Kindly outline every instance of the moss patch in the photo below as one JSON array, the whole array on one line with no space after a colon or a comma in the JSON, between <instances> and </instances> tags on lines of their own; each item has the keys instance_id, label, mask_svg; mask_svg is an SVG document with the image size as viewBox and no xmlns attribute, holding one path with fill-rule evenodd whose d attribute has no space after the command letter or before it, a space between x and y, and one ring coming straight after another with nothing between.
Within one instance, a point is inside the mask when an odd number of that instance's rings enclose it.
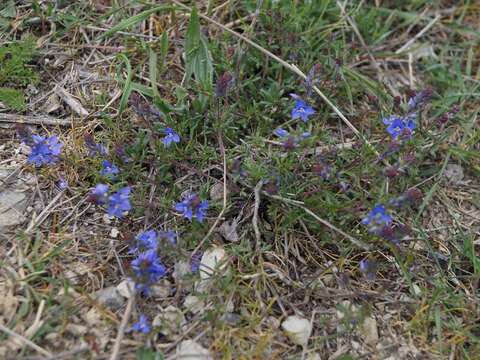
<instances>
[{"instance_id":1,"label":"moss patch","mask_svg":"<svg viewBox=\"0 0 480 360\"><path fill-rule=\"evenodd\" d=\"M22 41L13 43L0 47L0 85L8 85L18 87L23 87L30 83L38 83L39 79L37 74L30 68L27 65L32 59L36 52L35 45L35 41L33 37L30 37Z\"/></svg>"},{"instance_id":2,"label":"moss patch","mask_svg":"<svg viewBox=\"0 0 480 360\"><path fill-rule=\"evenodd\" d=\"M25 102L23 94L21 90L14 89L10 88L0 88L0 100L5 106L14 110L21 111L25 109Z\"/></svg>"}]
</instances>

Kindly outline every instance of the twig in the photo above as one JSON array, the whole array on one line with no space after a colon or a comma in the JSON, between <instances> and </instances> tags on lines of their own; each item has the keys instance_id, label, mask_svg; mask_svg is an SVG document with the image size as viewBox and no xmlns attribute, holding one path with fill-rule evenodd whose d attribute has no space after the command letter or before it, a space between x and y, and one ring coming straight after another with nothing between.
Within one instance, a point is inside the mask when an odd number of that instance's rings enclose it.
<instances>
[{"instance_id":1,"label":"twig","mask_svg":"<svg viewBox=\"0 0 480 360\"><path fill-rule=\"evenodd\" d=\"M0 331L2 331L19 341L47 357L51 357L52 353L42 348L30 340L23 336L6 327L2 324L0 322Z\"/></svg>"},{"instance_id":2,"label":"twig","mask_svg":"<svg viewBox=\"0 0 480 360\"><path fill-rule=\"evenodd\" d=\"M51 202L47 205L36 219L31 222L25 231L26 234L29 234L34 228L42 223L47 217L51 210L57 206L58 206L58 201L62 195L63 195L64 191L61 191L53 198Z\"/></svg>"},{"instance_id":3,"label":"twig","mask_svg":"<svg viewBox=\"0 0 480 360\"><path fill-rule=\"evenodd\" d=\"M252 221L252 225L254 229L256 240L256 248L257 252L260 248L261 236L258 226L258 212L260 204L260 192L263 185L263 180L260 180L255 187L254 192L255 200L254 207L254 211Z\"/></svg>"},{"instance_id":4,"label":"twig","mask_svg":"<svg viewBox=\"0 0 480 360\"><path fill-rule=\"evenodd\" d=\"M71 120L63 119L58 119L48 116L43 115L37 116L20 115L14 114L0 113L0 123L20 123L32 125L39 125L44 126L48 125L53 126L69 126L73 123Z\"/></svg>"},{"instance_id":5,"label":"twig","mask_svg":"<svg viewBox=\"0 0 480 360\"><path fill-rule=\"evenodd\" d=\"M90 348L89 346L85 344L73 349L58 353L54 354L49 357L45 358L46 357L31 356L23 358L21 359L24 360L58 360L66 358L68 359L72 359L72 355L74 355L89 350Z\"/></svg>"},{"instance_id":6,"label":"twig","mask_svg":"<svg viewBox=\"0 0 480 360\"><path fill-rule=\"evenodd\" d=\"M76 98L75 98L64 89L61 87L57 85L54 90L58 96L60 96L65 103L76 113L80 116L84 117L89 115L89 113Z\"/></svg>"},{"instance_id":7,"label":"twig","mask_svg":"<svg viewBox=\"0 0 480 360\"><path fill-rule=\"evenodd\" d=\"M128 300L127 306L121 322L118 329L117 335L111 356L110 355L110 360L117 360L118 358L122 340L133 308L135 301L135 290L132 290L132 293Z\"/></svg>"},{"instance_id":8,"label":"twig","mask_svg":"<svg viewBox=\"0 0 480 360\"><path fill-rule=\"evenodd\" d=\"M306 80L307 76L295 65L287 62L251 40L244 36L214 20L202 14L198 14L198 16L210 22L240 39L244 41L264 54L273 59L283 66L303 79ZM322 99L340 118L354 133L358 137L378 156L381 156L376 149L343 114L323 93L317 86L312 86L313 89ZM171 2L188 11L192 11L192 9L176 0L170 0Z\"/></svg>"},{"instance_id":9,"label":"twig","mask_svg":"<svg viewBox=\"0 0 480 360\"><path fill-rule=\"evenodd\" d=\"M428 31L441 17L441 15L438 15L433 19L419 32L411 39L404 45L402 47L395 51L395 54L399 54L408 49L411 45Z\"/></svg>"}]
</instances>

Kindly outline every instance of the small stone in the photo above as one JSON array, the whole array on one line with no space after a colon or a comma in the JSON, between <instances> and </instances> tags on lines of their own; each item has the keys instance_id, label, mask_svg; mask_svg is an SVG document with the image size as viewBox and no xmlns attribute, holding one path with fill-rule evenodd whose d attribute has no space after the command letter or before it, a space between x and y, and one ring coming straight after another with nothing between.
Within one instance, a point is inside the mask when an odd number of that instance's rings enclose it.
<instances>
[{"instance_id":1,"label":"small stone","mask_svg":"<svg viewBox=\"0 0 480 360\"><path fill-rule=\"evenodd\" d=\"M288 317L281 325L283 329L292 342L298 345L305 346L307 345L312 329L312 325L310 321L297 315L293 315Z\"/></svg>"},{"instance_id":2,"label":"small stone","mask_svg":"<svg viewBox=\"0 0 480 360\"><path fill-rule=\"evenodd\" d=\"M226 221L219 227L218 232L222 235L225 240L232 242L238 242L240 239L237 230L238 223L235 219L230 223Z\"/></svg>"},{"instance_id":3,"label":"small stone","mask_svg":"<svg viewBox=\"0 0 480 360\"><path fill-rule=\"evenodd\" d=\"M266 325L271 328L274 329L278 329L280 326L280 320L272 316L270 316L265 319L265 321Z\"/></svg>"},{"instance_id":4,"label":"small stone","mask_svg":"<svg viewBox=\"0 0 480 360\"><path fill-rule=\"evenodd\" d=\"M375 318L371 317L367 317L363 322L359 328L360 336L361 334L362 338L366 343L370 345L374 345L378 342L379 338L377 327L377 324Z\"/></svg>"},{"instance_id":5,"label":"small stone","mask_svg":"<svg viewBox=\"0 0 480 360\"><path fill-rule=\"evenodd\" d=\"M218 182L213 185L210 190L210 198L214 201L218 201L223 200L224 187L223 183Z\"/></svg>"},{"instance_id":6,"label":"small stone","mask_svg":"<svg viewBox=\"0 0 480 360\"><path fill-rule=\"evenodd\" d=\"M125 300L120 294L115 287L111 286L100 290L95 293L95 297L97 301L109 308L114 309L118 309L123 306Z\"/></svg>"},{"instance_id":7,"label":"small stone","mask_svg":"<svg viewBox=\"0 0 480 360\"><path fill-rule=\"evenodd\" d=\"M132 296L134 292L134 286L135 286L134 282L130 279L125 279L116 286L116 288L119 294L125 298L129 299Z\"/></svg>"},{"instance_id":8,"label":"small stone","mask_svg":"<svg viewBox=\"0 0 480 360\"><path fill-rule=\"evenodd\" d=\"M98 325L101 321L102 318L100 312L94 307L92 307L89 311L85 313L82 317L89 326L94 326Z\"/></svg>"},{"instance_id":9,"label":"small stone","mask_svg":"<svg viewBox=\"0 0 480 360\"><path fill-rule=\"evenodd\" d=\"M167 279L163 279L157 284L151 286L150 289L150 293L152 297L157 298L166 298L170 296L171 294L172 289L172 285Z\"/></svg>"},{"instance_id":10,"label":"small stone","mask_svg":"<svg viewBox=\"0 0 480 360\"><path fill-rule=\"evenodd\" d=\"M192 340L184 340L177 346L176 353L176 358L180 360L213 360L213 357L209 351L199 344Z\"/></svg>"},{"instance_id":11,"label":"small stone","mask_svg":"<svg viewBox=\"0 0 480 360\"><path fill-rule=\"evenodd\" d=\"M196 292L201 293L205 293L209 291L212 288L213 284L212 279L201 279L197 281L196 281L194 285L194 288Z\"/></svg>"},{"instance_id":12,"label":"small stone","mask_svg":"<svg viewBox=\"0 0 480 360\"><path fill-rule=\"evenodd\" d=\"M192 273L191 272L190 262L186 261L180 260L175 263L175 266L173 276L176 280L180 280Z\"/></svg>"},{"instance_id":13,"label":"small stone","mask_svg":"<svg viewBox=\"0 0 480 360\"><path fill-rule=\"evenodd\" d=\"M238 324L241 320L241 316L240 315L235 313L227 312L221 316L221 320L228 324L229 325L234 326Z\"/></svg>"},{"instance_id":14,"label":"small stone","mask_svg":"<svg viewBox=\"0 0 480 360\"><path fill-rule=\"evenodd\" d=\"M444 175L447 179L449 181L454 184L457 184L461 182L464 178L464 174L463 169L460 165L451 163L446 166L444 173Z\"/></svg>"},{"instance_id":15,"label":"small stone","mask_svg":"<svg viewBox=\"0 0 480 360\"><path fill-rule=\"evenodd\" d=\"M71 334L76 336L80 336L85 334L87 332L87 328L86 326L70 323L66 325L65 330Z\"/></svg>"},{"instance_id":16,"label":"small stone","mask_svg":"<svg viewBox=\"0 0 480 360\"><path fill-rule=\"evenodd\" d=\"M103 214L102 219L103 221L106 225L110 225L112 221L111 217L107 214Z\"/></svg>"},{"instance_id":17,"label":"small stone","mask_svg":"<svg viewBox=\"0 0 480 360\"><path fill-rule=\"evenodd\" d=\"M200 264L200 275L201 279L208 279L216 273L220 272L226 268L227 264L226 259L227 255L224 249L220 245L212 248L205 251L202 257Z\"/></svg>"},{"instance_id":18,"label":"small stone","mask_svg":"<svg viewBox=\"0 0 480 360\"><path fill-rule=\"evenodd\" d=\"M171 338L181 333L182 329L186 325L186 320L184 315L182 311L172 305L170 305L164 309L156 316L152 322L152 326L160 328L160 332L164 335Z\"/></svg>"},{"instance_id":19,"label":"small stone","mask_svg":"<svg viewBox=\"0 0 480 360\"><path fill-rule=\"evenodd\" d=\"M119 234L119 230L118 229L114 227L115 228L112 228L109 235L110 237L115 239L116 238L117 238Z\"/></svg>"},{"instance_id":20,"label":"small stone","mask_svg":"<svg viewBox=\"0 0 480 360\"><path fill-rule=\"evenodd\" d=\"M205 303L203 300L196 296L192 295L187 295L185 298L183 305L187 311L189 311L194 314L200 314L204 312L205 310Z\"/></svg>"}]
</instances>

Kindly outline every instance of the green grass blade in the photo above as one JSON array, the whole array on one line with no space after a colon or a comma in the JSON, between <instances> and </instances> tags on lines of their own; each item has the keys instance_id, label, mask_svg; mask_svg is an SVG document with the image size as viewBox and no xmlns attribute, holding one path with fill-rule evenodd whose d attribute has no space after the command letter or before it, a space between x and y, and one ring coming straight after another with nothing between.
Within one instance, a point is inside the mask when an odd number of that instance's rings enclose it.
<instances>
[{"instance_id":1,"label":"green grass blade","mask_svg":"<svg viewBox=\"0 0 480 360\"><path fill-rule=\"evenodd\" d=\"M152 15L158 12L163 12L172 10L173 7L170 5L160 5L144 11L138 14L124 20L119 23L103 34L100 38L101 39L108 37L114 34L119 31L122 31L146 19Z\"/></svg>"}]
</instances>

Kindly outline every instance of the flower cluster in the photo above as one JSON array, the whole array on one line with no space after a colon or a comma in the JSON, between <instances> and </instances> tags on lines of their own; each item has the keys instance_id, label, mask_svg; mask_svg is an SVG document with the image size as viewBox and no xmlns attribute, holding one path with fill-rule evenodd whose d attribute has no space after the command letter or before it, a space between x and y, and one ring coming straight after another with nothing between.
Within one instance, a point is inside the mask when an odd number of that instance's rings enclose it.
<instances>
[{"instance_id":1,"label":"flower cluster","mask_svg":"<svg viewBox=\"0 0 480 360\"><path fill-rule=\"evenodd\" d=\"M282 146L287 150L292 150L296 147L297 147L299 141L307 138L311 136L311 132L304 132L299 136L295 136L290 134L289 132L282 128L277 128L273 133L277 136L281 138L282 138Z\"/></svg>"},{"instance_id":2,"label":"flower cluster","mask_svg":"<svg viewBox=\"0 0 480 360\"><path fill-rule=\"evenodd\" d=\"M310 106L303 100L297 95L293 93L289 95L296 100L294 108L292 110L291 115L293 120L300 118L304 123L308 123L308 118L316 113L314 109Z\"/></svg>"},{"instance_id":3,"label":"flower cluster","mask_svg":"<svg viewBox=\"0 0 480 360\"><path fill-rule=\"evenodd\" d=\"M412 136L414 131L416 127L415 120L416 114L410 114L410 115L403 117L396 115L391 116L383 119L383 123L387 126L386 130L391 136L395 140L400 139L404 140L408 139Z\"/></svg>"},{"instance_id":4,"label":"flower cluster","mask_svg":"<svg viewBox=\"0 0 480 360\"><path fill-rule=\"evenodd\" d=\"M135 289L141 293L148 295L150 287L166 275L167 271L166 267L161 263L156 249L140 253L131 263L131 265L134 275Z\"/></svg>"},{"instance_id":5,"label":"flower cluster","mask_svg":"<svg viewBox=\"0 0 480 360\"><path fill-rule=\"evenodd\" d=\"M140 332L144 334L148 334L151 330L151 326L150 326L148 318L143 314L140 314L138 321L138 322L132 325L132 330L138 332Z\"/></svg>"},{"instance_id":6,"label":"flower cluster","mask_svg":"<svg viewBox=\"0 0 480 360\"><path fill-rule=\"evenodd\" d=\"M180 136L172 129L168 127L164 129L165 136L162 140L163 143L165 147L168 147L172 145L172 143L179 143L180 141Z\"/></svg>"},{"instance_id":7,"label":"flower cluster","mask_svg":"<svg viewBox=\"0 0 480 360\"><path fill-rule=\"evenodd\" d=\"M27 162L37 167L54 164L58 161L63 145L59 140L57 136L53 135L49 137L42 136L37 134L32 134L28 128L18 126L17 131L23 143L30 147L30 152L27 159Z\"/></svg>"},{"instance_id":8,"label":"flower cluster","mask_svg":"<svg viewBox=\"0 0 480 360\"><path fill-rule=\"evenodd\" d=\"M111 180L114 180L119 173L120 172L118 167L114 164L107 160L103 160L102 163L102 168L100 172L100 175Z\"/></svg>"},{"instance_id":9,"label":"flower cluster","mask_svg":"<svg viewBox=\"0 0 480 360\"><path fill-rule=\"evenodd\" d=\"M138 291L148 295L150 287L166 275L167 270L160 260L158 256L159 237L168 239L175 235L175 233L171 231L158 233L152 229L138 234L130 248L130 253L138 255L131 263L132 268L134 275L135 287ZM164 236L168 233L167 237Z\"/></svg>"},{"instance_id":10,"label":"flower cluster","mask_svg":"<svg viewBox=\"0 0 480 360\"><path fill-rule=\"evenodd\" d=\"M197 194L191 193L186 196L183 200L175 204L175 210L179 212L184 217L191 221L195 217L197 221L202 222L204 219L209 206L208 200L201 200Z\"/></svg>"},{"instance_id":11,"label":"flower cluster","mask_svg":"<svg viewBox=\"0 0 480 360\"><path fill-rule=\"evenodd\" d=\"M102 205L107 204L107 211L108 215L114 217L121 218L127 214L132 208L129 196L130 196L131 188L127 186L122 188L115 192L110 195L108 194L109 190L109 186L105 184L97 184L90 194L89 197L90 202L98 205Z\"/></svg>"}]
</instances>

